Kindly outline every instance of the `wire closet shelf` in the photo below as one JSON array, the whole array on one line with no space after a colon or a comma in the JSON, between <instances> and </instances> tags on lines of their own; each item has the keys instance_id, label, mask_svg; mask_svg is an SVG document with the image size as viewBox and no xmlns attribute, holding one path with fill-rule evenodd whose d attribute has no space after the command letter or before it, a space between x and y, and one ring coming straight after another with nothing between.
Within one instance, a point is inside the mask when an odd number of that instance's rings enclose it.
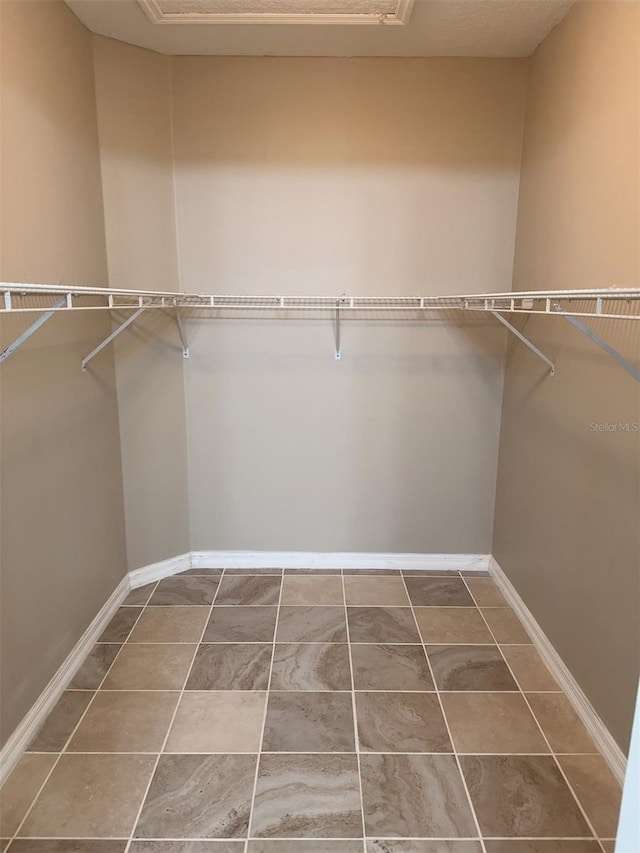
<instances>
[{"instance_id":1,"label":"wire closet shelf","mask_svg":"<svg viewBox=\"0 0 640 853\"><path fill-rule=\"evenodd\" d=\"M374 316L385 320L385 313L395 318L404 317L414 321L433 311L488 312L513 334L547 365L551 374L555 373L555 363L546 355L510 321L515 314L561 316L615 359L640 383L640 370L578 318L590 318L629 321L640 321L640 288L621 287L493 293L437 296L304 296L192 294L188 293L4 282L0 284L0 314L39 314L30 326L0 353L0 363L4 361L56 313L82 311L132 312L80 363L84 371L90 361L147 310L169 309L174 313L185 359L190 357L182 318L189 311L203 311L217 318L253 312L268 312L275 315L331 311L335 318L335 360L341 360L340 335L341 316Z\"/></svg>"}]
</instances>

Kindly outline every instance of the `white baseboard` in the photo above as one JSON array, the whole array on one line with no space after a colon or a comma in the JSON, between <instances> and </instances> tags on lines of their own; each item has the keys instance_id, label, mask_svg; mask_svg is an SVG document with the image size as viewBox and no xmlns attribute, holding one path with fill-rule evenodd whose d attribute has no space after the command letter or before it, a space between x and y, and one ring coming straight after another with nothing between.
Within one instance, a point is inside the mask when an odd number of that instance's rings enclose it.
<instances>
[{"instance_id":1,"label":"white baseboard","mask_svg":"<svg viewBox=\"0 0 640 853\"><path fill-rule=\"evenodd\" d=\"M458 570L473 571L488 571L490 555L480 554L439 554L328 552L226 551L192 551L191 556L191 568L292 568L319 569L328 568L373 569L435 570L454 571Z\"/></svg>"},{"instance_id":2,"label":"white baseboard","mask_svg":"<svg viewBox=\"0 0 640 853\"><path fill-rule=\"evenodd\" d=\"M42 692L0 752L0 787L9 776L24 752L71 681L111 619L122 603L130 590L129 576L126 574Z\"/></svg>"},{"instance_id":3,"label":"white baseboard","mask_svg":"<svg viewBox=\"0 0 640 853\"><path fill-rule=\"evenodd\" d=\"M191 551L156 563L151 564L129 572L128 576L131 590L147 584L184 571L192 567Z\"/></svg>"},{"instance_id":4,"label":"white baseboard","mask_svg":"<svg viewBox=\"0 0 640 853\"><path fill-rule=\"evenodd\" d=\"M489 563L489 570L496 584L525 627L544 662L557 682L564 692L618 781L623 785L627 761L624 754L552 644L496 560L491 556Z\"/></svg>"}]
</instances>

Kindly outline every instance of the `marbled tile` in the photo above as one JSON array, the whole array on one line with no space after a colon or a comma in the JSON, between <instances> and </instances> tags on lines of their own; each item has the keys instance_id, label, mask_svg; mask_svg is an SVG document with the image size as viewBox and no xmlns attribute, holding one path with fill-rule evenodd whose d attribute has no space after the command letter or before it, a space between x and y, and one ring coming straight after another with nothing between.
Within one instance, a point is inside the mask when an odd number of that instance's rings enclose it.
<instances>
[{"instance_id":1,"label":"marbled tile","mask_svg":"<svg viewBox=\"0 0 640 853\"><path fill-rule=\"evenodd\" d=\"M347 607L347 614L350 640L354 643L388 643L417 644L421 643L411 608L389 607Z\"/></svg>"},{"instance_id":2,"label":"marbled tile","mask_svg":"<svg viewBox=\"0 0 640 853\"><path fill-rule=\"evenodd\" d=\"M266 690L268 686L269 672L272 654L272 644L203 644L198 648L186 686L186 690Z\"/></svg>"},{"instance_id":3,"label":"marbled tile","mask_svg":"<svg viewBox=\"0 0 640 853\"><path fill-rule=\"evenodd\" d=\"M441 699L456 751L460 753L548 753L549 749L521 693L495 693L459 692L441 694Z\"/></svg>"},{"instance_id":4,"label":"marbled tile","mask_svg":"<svg viewBox=\"0 0 640 853\"><path fill-rule=\"evenodd\" d=\"M401 571L405 578L442 577L453 579L459 578L462 573L457 570L438 569L428 570L419 570L405 569Z\"/></svg>"},{"instance_id":5,"label":"marbled tile","mask_svg":"<svg viewBox=\"0 0 640 853\"><path fill-rule=\"evenodd\" d=\"M560 691L559 687L551 675L534 646L530 645L502 645L501 650L520 687L524 691Z\"/></svg>"},{"instance_id":6,"label":"marbled tile","mask_svg":"<svg viewBox=\"0 0 640 853\"><path fill-rule=\"evenodd\" d=\"M591 833L552 756L460 756L460 762L483 836L502 838L513 837L541 838L548 837L590 837Z\"/></svg>"},{"instance_id":7,"label":"marbled tile","mask_svg":"<svg viewBox=\"0 0 640 853\"><path fill-rule=\"evenodd\" d=\"M285 575L311 575L320 576L333 575L342 576L342 569L326 569L304 568L288 568L283 570Z\"/></svg>"},{"instance_id":8,"label":"marbled tile","mask_svg":"<svg viewBox=\"0 0 640 853\"><path fill-rule=\"evenodd\" d=\"M503 840L485 841L486 853L601 853L601 849L595 840L568 840L562 839L546 840L542 839L528 840L520 840L511 839Z\"/></svg>"},{"instance_id":9,"label":"marbled tile","mask_svg":"<svg viewBox=\"0 0 640 853\"><path fill-rule=\"evenodd\" d=\"M203 642L273 642L275 630L278 608L274 606L235 606L214 607L203 637Z\"/></svg>"},{"instance_id":10,"label":"marbled tile","mask_svg":"<svg viewBox=\"0 0 640 853\"><path fill-rule=\"evenodd\" d=\"M121 644L105 643L95 645L69 684L70 689L91 690L98 689L121 648Z\"/></svg>"},{"instance_id":11,"label":"marbled tile","mask_svg":"<svg viewBox=\"0 0 640 853\"><path fill-rule=\"evenodd\" d=\"M225 575L221 582L215 605L275 605L279 604L280 590L282 581L281 577L244 575L240 576Z\"/></svg>"},{"instance_id":12,"label":"marbled tile","mask_svg":"<svg viewBox=\"0 0 640 853\"><path fill-rule=\"evenodd\" d=\"M295 576L285 575L283 583L282 600L282 605L344 605L343 584L342 578L338 576Z\"/></svg>"},{"instance_id":13,"label":"marbled tile","mask_svg":"<svg viewBox=\"0 0 640 853\"><path fill-rule=\"evenodd\" d=\"M56 754L32 754L26 753L21 756L16 766L0 791L0 831L3 836L11 836L15 833L54 764L57 758Z\"/></svg>"},{"instance_id":14,"label":"marbled tile","mask_svg":"<svg viewBox=\"0 0 640 853\"><path fill-rule=\"evenodd\" d=\"M131 590L123 603L123 606L145 606L158 583L156 581Z\"/></svg>"},{"instance_id":15,"label":"marbled tile","mask_svg":"<svg viewBox=\"0 0 640 853\"><path fill-rule=\"evenodd\" d=\"M347 641L345 608L336 606L284 606L280 608L276 638L276 642L310 642L343 643Z\"/></svg>"},{"instance_id":16,"label":"marbled tile","mask_svg":"<svg viewBox=\"0 0 640 853\"><path fill-rule=\"evenodd\" d=\"M266 752L355 752L352 700L350 693L276 692L271 691L269 695L262 749Z\"/></svg>"},{"instance_id":17,"label":"marbled tile","mask_svg":"<svg viewBox=\"0 0 640 853\"><path fill-rule=\"evenodd\" d=\"M494 640L478 608L464 607L414 607L414 613L423 642L427 644L493 644Z\"/></svg>"},{"instance_id":18,"label":"marbled tile","mask_svg":"<svg viewBox=\"0 0 640 853\"><path fill-rule=\"evenodd\" d=\"M437 696L431 693L389 692L362 692L356 694L357 728L361 752L412 752L453 752L450 740Z\"/></svg>"},{"instance_id":19,"label":"marbled tile","mask_svg":"<svg viewBox=\"0 0 640 853\"><path fill-rule=\"evenodd\" d=\"M446 606L471 607L476 606L463 580L458 577L424 577L418 578L405 576L405 581L411 602L415 606Z\"/></svg>"},{"instance_id":20,"label":"marbled tile","mask_svg":"<svg viewBox=\"0 0 640 853\"><path fill-rule=\"evenodd\" d=\"M427 646L427 652L437 686L440 690L483 691L517 691L517 686L503 659L497 646L481 645L477 646L469 645L437 646Z\"/></svg>"},{"instance_id":21,"label":"marbled tile","mask_svg":"<svg viewBox=\"0 0 640 853\"><path fill-rule=\"evenodd\" d=\"M600 842L605 852L606 853L615 853L615 849L616 843L615 839L611 839L603 840L601 838ZM601 853L598 850L597 853ZM566 852L569 853L569 851Z\"/></svg>"},{"instance_id":22,"label":"marbled tile","mask_svg":"<svg viewBox=\"0 0 640 853\"><path fill-rule=\"evenodd\" d=\"M223 571L226 576L256 576L261 575L282 576L283 572L283 568L273 567L252 568L249 569L243 568L227 568Z\"/></svg>"},{"instance_id":23,"label":"marbled tile","mask_svg":"<svg viewBox=\"0 0 640 853\"><path fill-rule=\"evenodd\" d=\"M11 853L124 853L127 846L127 840L70 839L59 840L47 839L15 839L10 847Z\"/></svg>"},{"instance_id":24,"label":"marbled tile","mask_svg":"<svg viewBox=\"0 0 640 853\"><path fill-rule=\"evenodd\" d=\"M400 569L369 568L359 569L352 569L343 569L341 573L345 576L376 576L380 577L385 576L397 576L401 574Z\"/></svg>"},{"instance_id":25,"label":"marbled tile","mask_svg":"<svg viewBox=\"0 0 640 853\"><path fill-rule=\"evenodd\" d=\"M131 607L122 607L118 610L101 635L98 640L99 643L121 643L125 642L142 611L142 607Z\"/></svg>"},{"instance_id":26,"label":"marbled tile","mask_svg":"<svg viewBox=\"0 0 640 853\"><path fill-rule=\"evenodd\" d=\"M97 838L108 837L129 837L156 760L153 755L79 755L63 754L57 764L23 825L20 836Z\"/></svg>"},{"instance_id":27,"label":"marbled tile","mask_svg":"<svg viewBox=\"0 0 640 853\"><path fill-rule=\"evenodd\" d=\"M332 840L312 840L308 841L302 840L289 841L275 840L255 840L248 843L248 853L363 853L362 842L357 840L340 841Z\"/></svg>"},{"instance_id":28,"label":"marbled tile","mask_svg":"<svg viewBox=\"0 0 640 853\"><path fill-rule=\"evenodd\" d=\"M418 691L431 691L435 689L424 651L421 646L407 645L399 645L351 644L351 650L354 684L355 690Z\"/></svg>"},{"instance_id":29,"label":"marbled tile","mask_svg":"<svg viewBox=\"0 0 640 853\"><path fill-rule=\"evenodd\" d=\"M183 686L197 646L185 644L126 644L111 668L104 682L102 690L180 690Z\"/></svg>"},{"instance_id":30,"label":"marbled tile","mask_svg":"<svg viewBox=\"0 0 640 853\"><path fill-rule=\"evenodd\" d=\"M495 583L491 578L471 578L467 577L465 581L478 607L508 607L509 605Z\"/></svg>"},{"instance_id":31,"label":"marbled tile","mask_svg":"<svg viewBox=\"0 0 640 853\"><path fill-rule=\"evenodd\" d=\"M199 567L195 568L187 569L179 573L180 576L193 576L208 577L220 579L223 573L223 569L219 568L213 568Z\"/></svg>"},{"instance_id":32,"label":"marbled tile","mask_svg":"<svg viewBox=\"0 0 640 853\"><path fill-rule=\"evenodd\" d=\"M256 756L244 755L161 755L134 833L135 838L240 838L246 836L255 774Z\"/></svg>"},{"instance_id":33,"label":"marbled tile","mask_svg":"<svg viewBox=\"0 0 640 853\"><path fill-rule=\"evenodd\" d=\"M509 607L488 608L482 607L481 611L498 644L530 644L531 640L515 613Z\"/></svg>"},{"instance_id":34,"label":"marbled tile","mask_svg":"<svg viewBox=\"0 0 640 853\"><path fill-rule=\"evenodd\" d=\"M150 606L145 609L128 639L128 643L196 643L200 640L209 612L210 608L205 606L174 606L166 607Z\"/></svg>"},{"instance_id":35,"label":"marbled tile","mask_svg":"<svg viewBox=\"0 0 640 853\"><path fill-rule=\"evenodd\" d=\"M357 755L261 755L250 834L257 837L352 838L362 837L362 822Z\"/></svg>"},{"instance_id":36,"label":"marbled tile","mask_svg":"<svg viewBox=\"0 0 640 853\"><path fill-rule=\"evenodd\" d=\"M583 724L576 713L567 697L562 693L527 693L527 698L535 715L551 745L552 750L557 753L594 753L598 750Z\"/></svg>"},{"instance_id":37,"label":"marbled tile","mask_svg":"<svg viewBox=\"0 0 640 853\"><path fill-rule=\"evenodd\" d=\"M69 744L68 752L139 752L160 752L180 695L176 692L99 691Z\"/></svg>"},{"instance_id":38,"label":"marbled tile","mask_svg":"<svg viewBox=\"0 0 640 853\"><path fill-rule=\"evenodd\" d=\"M346 644L277 644L275 649L270 688L274 690L331 690L338 691L351 690L351 674L348 648Z\"/></svg>"},{"instance_id":39,"label":"marbled tile","mask_svg":"<svg viewBox=\"0 0 640 853\"><path fill-rule=\"evenodd\" d=\"M132 842L127 853L244 853L245 841L197 841L193 840L177 841L147 841L140 840Z\"/></svg>"},{"instance_id":40,"label":"marbled tile","mask_svg":"<svg viewBox=\"0 0 640 853\"><path fill-rule=\"evenodd\" d=\"M386 837L473 837L477 833L455 757L447 755L383 755L365 754L360 757L366 835Z\"/></svg>"},{"instance_id":41,"label":"marbled tile","mask_svg":"<svg viewBox=\"0 0 640 853\"><path fill-rule=\"evenodd\" d=\"M482 853L482 848L479 841L461 840L409 840L378 839L367 841L366 853Z\"/></svg>"},{"instance_id":42,"label":"marbled tile","mask_svg":"<svg viewBox=\"0 0 640 853\"><path fill-rule=\"evenodd\" d=\"M397 577L353 576L344 578L346 601L347 605L383 606L408 606L409 602L402 577L398 575Z\"/></svg>"},{"instance_id":43,"label":"marbled tile","mask_svg":"<svg viewBox=\"0 0 640 853\"><path fill-rule=\"evenodd\" d=\"M65 691L48 716L43 726L27 748L32 752L58 752L62 750L73 732L95 693L88 691Z\"/></svg>"},{"instance_id":44,"label":"marbled tile","mask_svg":"<svg viewBox=\"0 0 640 853\"><path fill-rule=\"evenodd\" d=\"M202 606L211 605L220 582L216 576L212 577L176 575L161 580L149 601L149 606Z\"/></svg>"},{"instance_id":45,"label":"marbled tile","mask_svg":"<svg viewBox=\"0 0 640 853\"><path fill-rule=\"evenodd\" d=\"M622 795L621 788L602 756L598 755L570 755L558 757L558 761L595 831L599 837L612 837L616 835Z\"/></svg>"},{"instance_id":46,"label":"marbled tile","mask_svg":"<svg viewBox=\"0 0 640 853\"><path fill-rule=\"evenodd\" d=\"M183 693L164 752L171 753L259 753L267 692L249 691L211 691L199 692L193 691Z\"/></svg>"}]
</instances>

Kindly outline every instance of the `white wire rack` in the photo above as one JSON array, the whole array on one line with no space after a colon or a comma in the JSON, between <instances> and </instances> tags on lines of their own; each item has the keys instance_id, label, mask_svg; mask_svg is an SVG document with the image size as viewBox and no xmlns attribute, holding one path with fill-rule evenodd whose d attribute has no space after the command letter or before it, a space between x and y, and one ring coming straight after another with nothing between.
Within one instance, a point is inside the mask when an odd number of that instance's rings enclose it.
<instances>
[{"instance_id":1,"label":"white wire rack","mask_svg":"<svg viewBox=\"0 0 640 853\"><path fill-rule=\"evenodd\" d=\"M231 313L263 311L274 312L334 312L336 328L336 359L340 358L340 318L342 313L367 315L371 312L391 313L395 317L404 313L414 320L422 314L437 311L469 311L490 313L523 342L554 371L554 364L503 315L561 315L609 353L640 382L640 371L577 318L613 319L627 321L640 321L640 287L631 287L491 293L438 296L284 296L195 294L172 292L6 282L0 284L0 314L35 313L41 315L15 341L0 354L0 362L7 358L45 322L56 313L80 311L130 311L134 312L82 361L85 370L88 362L147 310L169 309L174 312L185 357L189 357L181 316L195 310L214 313L216 317Z\"/></svg>"}]
</instances>

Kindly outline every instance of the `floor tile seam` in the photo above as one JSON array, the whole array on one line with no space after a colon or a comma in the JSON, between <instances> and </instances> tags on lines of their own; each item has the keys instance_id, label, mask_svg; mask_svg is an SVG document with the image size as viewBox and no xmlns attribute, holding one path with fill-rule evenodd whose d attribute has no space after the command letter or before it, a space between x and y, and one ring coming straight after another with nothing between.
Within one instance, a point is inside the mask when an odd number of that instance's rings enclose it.
<instances>
[{"instance_id":1,"label":"floor tile seam","mask_svg":"<svg viewBox=\"0 0 640 853\"><path fill-rule=\"evenodd\" d=\"M132 824L128 842L125 848L125 853L129 851L134 838L137 827L162 754L164 754L167 743L183 698L187 682L193 667L199 644L195 644L194 651L189 666L186 671L182 688L179 692L175 706L169 722L161 748L157 756L150 774L134 820ZM210 618L212 609L224 576L224 570L219 578L212 600L207 618L203 626L200 638L201 641Z\"/></svg>"},{"instance_id":2,"label":"floor tile seam","mask_svg":"<svg viewBox=\"0 0 640 853\"><path fill-rule=\"evenodd\" d=\"M399 841L481 841L482 837L469 835L453 836L449 835L439 836L416 835L412 836L389 836L380 833L364 836L279 836L275 837L251 836L244 838L237 838L225 836L206 837L202 836L155 836L142 839L134 839L134 841L149 842L231 842L236 843L273 841L329 842L337 843L348 841L375 840L379 839ZM591 836L485 836L483 840L492 841L588 841L598 843L602 841L616 841L614 838L595 839ZM41 841L73 840L84 841L128 841L127 836L85 836L81 835L61 836L20 836L18 840Z\"/></svg>"},{"instance_id":3,"label":"floor tile seam","mask_svg":"<svg viewBox=\"0 0 640 853\"><path fill-rule=\"evenodd\" d=\"M37 801L60 761L70 743L96 698L99 691L113 666L125 647L126 639L120 646L112 662L107 668L103 677L95 691L85 691L94 693L87 705L65 742L61 750L57 752L57 756L45 778L37 791L11 839L11 843L27 820ZM129 635L138 622L144 612L145 606L143 605L129 632ZM92 648L81 664L85 663L92 651L93 647Z\"/></svg>"},{"instance_id":4,"label":"floor tile seam","mask_svg":"<svg viewBox=\"0 0 640 853\"><path fill-rule=\"evenodd\" d=\"M272 645L271 656L267 681L262 723L258 745L258 751L256 757L256 764L252 789L249 801L249 809L247 829L247 838L244 845L244 853L248 853L249 839L253 820L259 775L260 764L263 751L264 739L271 687L276 647L276 640L277 634L284 587L284 581L285 575L283 570L280 576L280 585Z\"/></svg>"},{"instance_id":5,"label":"floor tile seam","mask_svg":"<svg viewBox=\"0 0 640 853\"><path fill-rule=\"evenodd\" d=\"M553 759L558 770L565 782L594 838L599 842L600 840L596 832L594 827L568 778L558 760L557 754L554 750L524 691L521 687L510 665L496 641L501 656L504 662L519 688L520 694L535 722L544 741L548 746L550 754ZM481 609L480 611L489 631L495 639L495 634L485 617ZM473 598L473 593L463 578L462 579ZM517 621L521 624L520 620Z\"/></svg>"},{"instance_id":6,"label":"floor tile seam","mask_svg":"<svg viewBox=\"0 0 640 853\"><path fill-rule=\"evenodd\" d=\"M350 670L351 684L351 697L354 737L354 744L356 752L357 779L359 792L360 814L360 819L362 830L363 848L366 853L366 829L364 799L361 764L359 735L356 700L355 695L355 681L353 668L352 651L352 645L350 635L350 629L348 615L348 607L346 599L346 588L344 571L342 571L341 576L343 595L345 627Z\"/></svg>"},{"instance_id":7,"label":"floor tile seam","mask_svg":"<svg viewBox=\"0 0 640 853\"><path fill-rule=\"evenodd\" d=\"M465 793L467 799L467 803L470 810L483 853L487 853L483 839L481 829L474 805L472 801L465 777L463 773L458 754L456 753L455 744L439 691L434 672L426 648L426 644L422 644L423 653L426 659L430 674L433 682L438 703L448 735L451 744L452 752ZM407 595L411 604L411 609L415 626L419 636L422 637L420 633L416 615L409 594L404 575L403 581Z\"/></svg>"},{"instance_id":8,"label":"floor tile seam","mask_svg":"<svg viewBox=\"0 0 640 853\"><path fill-rule=\"evenodd\" d=\"M165 750L143 750L139 749L125 750L93 751L84 749L65 753L72 756L121 755L260 755L357 755L357 750L246 750ZM486 752L482 751L440 750L384 750L360 749L360 754L367 755L451 755L455 752L459 755L469 757L489 757L527 756L548 757L552 754L544 751L532 752L496 751ZM563 757L589 757L600 755L599 753L555 753ZM55 753L29 753L35 755L51 755Z\"/></svg>"}]
</instances>

